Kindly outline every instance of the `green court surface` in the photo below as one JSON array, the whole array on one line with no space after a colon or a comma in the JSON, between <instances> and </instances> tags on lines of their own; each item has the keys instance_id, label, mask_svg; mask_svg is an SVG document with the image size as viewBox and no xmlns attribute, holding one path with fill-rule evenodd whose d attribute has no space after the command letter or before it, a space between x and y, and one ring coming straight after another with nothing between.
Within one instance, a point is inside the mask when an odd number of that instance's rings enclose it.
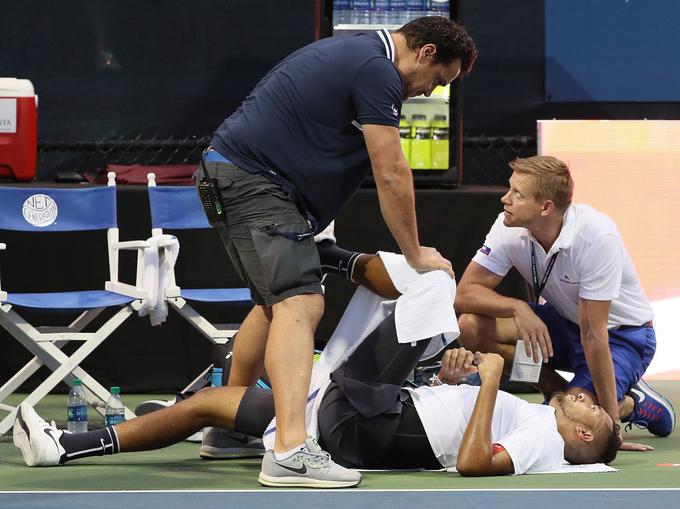
<instances>
[{"instance_id":1,"label":"green court surface","mask_svg":"<svg viewBox=\"0 0 680 509\"><path fill-rule=\"evenodd\" d=\"M67 491L192 490L258 490L257 477L261 462L256 459L220 461L205 461L198 457L199 444L184 442L161 450L91 458L52 468L29 468L25 466L19 451L11 444L11 435L5 435L0 442L0 492L36 491ZM625 439L652 445L656 449L650 453L621 452L613 464L620 471L611 473L569 474L549 474L484 478L465 478L447 472L367 472L359 489L409 490L440 489L449 490L472 489L495 489L676 488L680 487L680 432L676 429L672 436L663 439L654 437L645 430L635 428L625 433ZM46 419L64 420L66 395L50 395L37 406L38 412ZM676 408L680 408L680 381L656 381L649 384L669 397ZM125 403L132 408L139 402L152 397L143 395L124 395ZM102 421L97 413L97 420L90 423L95 426ZM527 398L536 401L538 396L531 395Z\"/></svg>"}]
</instances>

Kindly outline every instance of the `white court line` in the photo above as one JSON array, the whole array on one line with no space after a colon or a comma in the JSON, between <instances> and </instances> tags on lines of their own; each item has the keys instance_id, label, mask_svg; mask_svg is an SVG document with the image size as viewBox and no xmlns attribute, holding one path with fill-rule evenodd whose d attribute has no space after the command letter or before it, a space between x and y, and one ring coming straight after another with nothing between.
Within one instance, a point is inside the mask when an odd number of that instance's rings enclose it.
<instances>
[{"instance_id":1,"label":"white court line","mask_svg":"<svg viewBox=\"0 0 680 509\"><path fill-rule=\"evenodd\" d=\"M349 489L345 488L335 489L316 489L310 488L302 489L286 488L266 489L257 489L211 490L120 490L116 491L108 490L93 490L73 491L69 490L13 491L0 491L0 494L115 494L142 493L151 493L156 494L169 493L275 493L279 494L294 493L324 493L328 492L353 494L368 493L413 492L562 492L566 491L573 492L592 492L605 491L609 492L664 491L680 491L680 488L547 488L491 488L487 489L477 488L464 488L414 489Z\"/></svg>"}]
</instances>

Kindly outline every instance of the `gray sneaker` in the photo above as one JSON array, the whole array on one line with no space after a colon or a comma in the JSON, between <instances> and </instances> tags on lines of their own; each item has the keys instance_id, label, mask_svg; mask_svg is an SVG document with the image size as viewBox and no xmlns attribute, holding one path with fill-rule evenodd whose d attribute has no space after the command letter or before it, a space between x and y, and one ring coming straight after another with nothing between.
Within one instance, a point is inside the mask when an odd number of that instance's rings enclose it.
<instances>
[{"instance_id":1,"label":"gray sneaker","mask_svg":"<svg viewBox=\"0 0 680 509\"><path fill-rule=\"evenodd\" d=\"M203 433L203 438L200 450L200 457L208 460L221 459L264 457L265 451L262 439L217 427L205 427Z\"/></svg>"},{"instance_id":2,"label":"gray sneaker","mask_svg":"<svg viewBox=\"0 0 680 509\"><path fill-rule=\"evenodd\" d=\"M358 471L345 468L333 462L329 454L321 449L314 439L308 437L305 442L305 447L301 450L282 461L276 461L273 450L267 451L263 459L262 466L258 481L262 486L277 487L343 488L357 486L361 481L361 475Z\"/></svg>"}]
</instances>

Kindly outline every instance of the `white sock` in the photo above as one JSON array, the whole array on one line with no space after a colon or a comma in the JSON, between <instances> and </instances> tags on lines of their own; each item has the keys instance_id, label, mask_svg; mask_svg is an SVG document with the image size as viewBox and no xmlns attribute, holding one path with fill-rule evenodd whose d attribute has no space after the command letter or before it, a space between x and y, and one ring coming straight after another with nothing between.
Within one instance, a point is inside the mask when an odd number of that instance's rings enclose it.
<instances>
[{"instance_id":1,"label":"white sock","mask_svg":"<svg viewBox=\"0 0 680 509\"><path fill-rule=\"evenodd\" d=\"M288 451L280 453L276 452L274 452L275 460L280 461L284 460L288 458L299 451L305 448L307 444L303 443L296 447Z\"/></svg>"}]
</instances>

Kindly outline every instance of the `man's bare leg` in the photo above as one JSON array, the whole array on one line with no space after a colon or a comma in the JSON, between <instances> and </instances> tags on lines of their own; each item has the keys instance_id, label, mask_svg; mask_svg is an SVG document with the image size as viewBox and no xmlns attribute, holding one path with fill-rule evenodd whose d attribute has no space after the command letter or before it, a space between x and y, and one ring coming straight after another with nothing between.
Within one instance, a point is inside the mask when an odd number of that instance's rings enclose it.
<instances>
[{"instance_id":1,"label":"man's bare leg","mask_svg":"<svg viewBox=\"0 0 680 509\"><path fill-rule=\"evenodd\" d=\"M378 255L372 254L361 254L355 264L353 274L353 281L367 288L376 294L384 298L391 299L395 299L402 295L395 287L385 267L384 263Z\"/></svg>"},{"instance_id":2,"label":"man's bare leg","mask_svg":"<svg viewBox=\"0 0 680 509\"><path fill-rule=\"evenodd\" d=\"M162 448L181 441L197 431L207 426L217 426L233 430L237 411L247 387L218 387L203 389L191 397L167 408L156 411L114 426L118 437L121 452L142 451Z\"/></svg>"},{"instance_id":3,"label":"man's bare leg","mask_svg":"<svg viewBox=\"0 0 680 509\"><path fill-rule=\"evenodd\" d=\"M305 410L312 368L313 344L313 334L323 313L323 296L316 294L305 294L288 298L272 306L273 316L266 347L265 366L273 389L277 428L274 452L284 453L300 445L306 440Z\"/></svg>"},{"instance_id":4,"label":"man's bare leg","mask_svg":"<svg viewBox=\"0 0 680 509\"><path fill-rule=\"evenodd\" d=\"M462 314L459 318L459 323L461 334L458 340L465 348L475 351L499 353L504 359L504 371L506 375L510 372L514 356L518 332L513 320L508 318L498 319L482 315L468 314ZM553 369L543 365L539 381L536 385L543 393L549 395L555 392L564 390L568 382ZM633 412L633 399L626 394L619 402L620 418L625 419ZM582 393L591 400L593 404L599 404L594 394L584 389L576 387L571 387L564 392L576 395Z\"/></svg>"},{"instance_id":5,"label":"man's bare leg","mask_svg":"<svg viewBox=\"0 0 680 509\"><path fill-rule=\"evenodd\" d=\"M504 358L504 375L510 375L515 352L517 339L519 334L513 319L509 318L495 318L483 315L469 314L462 314L458 320L461 333L458 339L460 345L472 351L479 351L485 353L498 353ZM539 381L535 386L542 392L548 395L563 389L567 382L555 370L543 365Z\"/></svg>"},{"instance_id":6,"label":"man's bare leg","mask_svg":"<svg viewBox=\"0 0 680 509\"><path fill-rule=\"evenodd\" d=\"M255 306L249 313L240 328L235 340L231 367L228 382L228 386L251 386L255 384L263 372L265 351L272 318L271 308L267 308L263 306Z\"/></svg>"},{"instance_id":7,"label":"man's bare leg","mask_svg":"<svg viewBox=\"0 0 680 509\"><path fill-rule=\"evenodd\" d=\"M175 405L153 412L120 424L82 433L66 433L51 426L41 419L30 406L22 405L15 423L15 443L21 450L27 464L31 466L51 466L81 458L114 454L121 452L143 451L162 448L179 442L205 426L219 426L233 429L240 404L247 387L220 387L205 389ZM253 432L262 432L273 416L273 408L270 404L269 410L264 406L253 409L256 413L245 417L244 425L252 427ZM43 434L43 430L50 431Z\"/></svg>"}]
</instances>

